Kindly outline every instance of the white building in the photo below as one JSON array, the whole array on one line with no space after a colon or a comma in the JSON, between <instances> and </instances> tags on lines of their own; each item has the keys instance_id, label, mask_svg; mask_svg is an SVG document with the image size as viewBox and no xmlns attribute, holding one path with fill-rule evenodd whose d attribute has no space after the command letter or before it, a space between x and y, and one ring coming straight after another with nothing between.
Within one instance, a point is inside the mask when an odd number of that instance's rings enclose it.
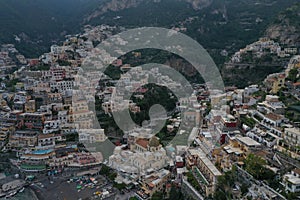
<instances>
[{"instance_id":1,"label":"white building","mask_svg":"<svg viewBox=\"0 0 300 200\"><path fill-rule=\"evenodd\" d=\"M44 123L44 127L43 132L45 134L51 133L55 131L58 131L60 126L60 121L58 120L53 120L49 121L45 121Z\"/></svg>"},{"instance_id":2,"label":"white building","mask_svg":"<svg viewBox=\"0 0 300 200\"><path fill-rule=\"evenodd\" d=\"M300 146L300 130L296 128L286 128L284 131L283 138L289 145L294 146Z\"/></svg>"},{"instance_id":3,"label":"white building","mask_svg":"<svg viewBox=\"0 0 300 200\"><path fill-rule=\"evenodd\" d=\"M291 192L295 193L296 192L300 192L300 179L299 175L300 173L300 169L293 169L291 173L285 174L283 177L283 183L285 187L285 190Z\"/></svg>"},{"instance_id":4,"label":"white building","mask_svg":"<svg viewBox=\"0 0 300 200\"><path fill-rule=\"evenodd\" d=\"M273 127L280 127L280 126L284 121L285 120L284 116L276 114L277 113L267 113L264 117L262 121L262 123L266 126L270 128Z\"/></svg>"},{"instance_id":5,"label":"white building","mask_svg":"<svg viewBox=\"0 0 300 200\"><path fill-rule=\"evenodd\" d=\"M104 129L79 129L79 142L85 143L89 143L104 142L107 138L104 132Z\"/></svg>"},{"instance_id":6,"label":"white building","mask_svg":"<svg viewBox=\"0 0 300 200\"><path fill-rule=\"evenodd\" d=\"M259 91L258 85L251 85L247 87L244 89L244 95L245 97L249 96L258 91Z\"/></svg>"},{"instance_id":7,"label":"white building","mask_svg":"<svg viewBox=\"0 0 300 200\"><path fill-rule=\"evenodd\" d=\"M277 144L279 137L269 131L265 131L260 129L256 127L247 133L247 136L258 142L263 144L267 146L268 147L272 147Z\"/></svg>"},{"instance_id":8,"label":"white building","mask_svg":"<svg viewBox=\"0 0 300 200\"><path fill-rule=\"evenodd\" d=\"M62 81L58 82L51 82L50 84L51 90L56 90L56 89L60 92L62 92L68 90L72 90L74 86L74 81Z\"/></svg>"}]
</instances>

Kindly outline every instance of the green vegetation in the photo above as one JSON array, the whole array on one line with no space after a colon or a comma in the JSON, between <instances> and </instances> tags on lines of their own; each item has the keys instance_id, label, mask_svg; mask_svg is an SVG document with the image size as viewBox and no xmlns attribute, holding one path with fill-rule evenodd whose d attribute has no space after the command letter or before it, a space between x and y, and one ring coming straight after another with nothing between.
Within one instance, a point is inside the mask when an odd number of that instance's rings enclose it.
<instances>
[{"instance_id":1,"label":"green vegetation","mask_svg":"<svg viewBox=\"0 0 300 200\"><path fill-rule=\"evenodd\" d=\"M160 140L162 144L162 146L165 146L176 136L177 130L176 128L174 131L170 132L168 132L166 126L160 131L160 132L155 135L160 139Z\"/></svg>"},{"instance_id":2,"label":"green vegetation","mask_svg":"<svg viewBox=\"0 0 300 200\"><path fill-rule=\"evenodd\" d=\"M152 195L151 200L160 200L164 199L164 194L161 192L156 192Z\"/></svg>"},{"instance_id":3,"label":"green vegetation","mask_svg":"<svg viewBox=\"0 0 300 200\"><path fill-rule=\"evenodd\" d=\"M281 10L290 6L297 1L293 0L283 0L277 1L267 0L257 5L253 1L249 0L242 1L238 0L227 1L219 0L214 0L211 5L200 10L195 10L191 9L191 5L183 1L165 0L158 3L151 1L146 1L134 7L116 12L108 12L103 15L93 19L90 23L95 24L102 23L114 25L121 25L129 28L134 27L147 26L164 27L168 28L174 26L187 28L186 33L190 36L195 39L206 48L212 50L219 49L227 49L234 52L238 49L258 39L263 33L266 27ZM257 17L263 20L261 22L256 22ZM190 17L194 18L190 21L184 21ZM122 16L117 20L114 19L115 16ZM184 22L182 26L179 22ZM219 53L215 56L220 57ZM272 3L272 9L269 8Z\"/></svg>"},{"instance_id":4,"label":"green vegetation","mask_svg":"<svg viewBox=\"0 0 300 200\"><path fill-rule=\"evenodd\" d=\"M45 64L41 64L30 68L31 71L48 71L50 69L50 65Z\"/></svg>"},{"instance_id":5,"label":"green vegetation","mask_svg":"<svg viewBox=\"0 0 300 200\"><path fill-rule=\"evenodd\" d=\"M144 120L148 120L150 119L148 113L148 112L152 105L158 104L162 106L166 109L167 113L175 109L176 105L177 99L173 94L167 87L163 86L159 86L155 84L148 84L144 86L148 91L144 94L144 98L140 99L139 98L135 98L134 95L130 98L139 106L140 106L141 112L136 114L136 116L132 116L134 121L138 124L142 125L141 124Z\"/></svg>"},{"instance_id":6,"label":"green vegetation","mask_svg":"<svg viewBox=\"0 0 300 200\"><path fill-rule=\"evenodd\" d=\"M234 185L234 184L237 180L236 174L236 170L234 167L232 170L224 173L224 175L220 176L218 179L217 185L217 189L214 195L214 199L223 200L231 199L232 195L232 189Z\"/></svg>"},{"instance_id":7,"label":"green vegetation","mask_svg":"<svg viewBox=\"0 0 300 200\"><path fill-rule=\"evenodd\" d=\"M143 99L136 98L132 94L131 100L136 103L140 107L141 111L136 113L130 112L131 117L135 123L141 125L146 120L150 120L149 114L149 110L153 105L158 104L164 107L167 112L171 112L175 109L176 105L177 99L168 88L160 86L153 84L148 84L143 87L149 90L145 94ZM115 121L115 120L119 120L118 119L104 113L101 106L102 102L99 98L96 97L95 108L98 120L102 128L105 129L105 133L109 136L120 137L123 135L123 131L119 128ZM157 135L163 143L163 145L172 140L176 133L176 129L172 132L168 132L166 127L167 123L165 126ZM122 115L126 117L126 110L118 112L118 116L122 119Z\"/></svg>"},{"instance_id":8,"label":"green vegetation","mask_svg":"<svg viewBox=\"0 0 300 200\"><path fill-rule=\"evenodd\" d=\"M241 1L237 0L230 1L216 0L212 1L212 4L199 10L194 10L185 2L179 2L172 0L165 0L158 3L150 2L145 2L127 9L115 12L108 12L96 18L92 19L91 23L95 24L99 22L112 25L121 25L129 28L143 26L156 26L169 28L172 27L183 27L187 29L184 33L196 40L205 47L219 67L222 68L223 79L226 85L235 85L239 87L244 87L250 84L256 84L263 80L269 74L281 71L284 64L277 60L277 57L268 53L258 59L254 59L251 52L246 56L244 61L253 65L247 68L239 70L239 66L227 70L222 66L228 59L230 55L249 44L255 41L260 37L264 36L265 29L271 24L280 11L289 7L298 1L292 0L285 0L275 1L267 0L257 4L250 0ZM133 66L140 64L142 60L164 63L167 57L168 62L173 59L168 54L161 52L154 55L150 52L144 53L143 51L142 56L149 59L140 58L135 61L135 59L124 59ZM195 82L199 82L203 81L199 75L195 78L188 79ZM229 54L228 56L223 56L219 54L225 48ZM180 65L184 69L189 68L188 64L184 63ZM117 20L113 19L116 16L122 16Z\"/></svg>"},{"instance_id":9,"label":"green vegetation","mask_svg":"<svg viewBox=\"0 0 300 200\"><path fill-rule=\"evenodd\" d=\"M21 169L34 170L45 170L46 169L46 165L29 165L23 164L19 167L21 167Z\"/></svg>"},{"instance_id":10,"label":"green vegetation","mask_svg":"<svg viewBox=\"0 0 300 200\"><path fill-rule=\"evenodd\" d=\"M265 179L264 178L266 172L266 168L263 166L267 164L265 160L260 157L253 154L249 154L251 155L248 155L245 161L246 167L245 166L246 171L250 173L253 177L259 180Z\"/></svg>"},{"instance_id":11,"label":"green vegetation","mask_svg":"<svg viewBox=\"0 0 300 200\"><path fill-rule=\"evenodd\" d=\"M13 79L11 80L5 81L7 89L8 88L13 88L19 81L19 79Z\"/></svg>"},{"instance_id":12,"label":"green vegetation","mask_svg":"<svg viewBox=\"0 0 300 200\"><path fill-rule=\"evenodd\" d=\"M105 131L105 133L106 135L113 134L120 136L124 135L123 134L123 132L116 123L113 117L110 116L105 114L102 108L102 101L97 97L95 97L95 109L97 118L101 126Z\"/></svg>"},{"instance_id":13,"label":"green vegetation","mask_svg":"<svg viewBox=\"0 0 300 200\"><path fill-rule=\"evenodd\" d=\"M176 186L172 185L169 195L169 200L183 200L184 198L183 194L182 193L179 188L176 188Z\"/></svg>"},{"instance_id":14,"label":"green vegetation","mask_svg":"<svg viewBox=\"0 0 300 200\"><path fill-rule=\"evenodd\" d=\"M255 179L259 180L263 180L267 182L269 186L275 189L279 188L280 186L280 184L278 180L276 180L276 175L274 172L264 166L268 163L265 160L259 156L257 156L253 154L249 154L245 160L245 170L252 175Z\"/></svg>"},{"instance_id":15,"label":"green vegetation","mask_svg":"<svg viewBox=\"0 0 300 200\"><path fill-rule=\"evenodd\" d=\"M179 56L163 50L157 49L148 48L146 49L141 49L137 51L133 51L126 54L120 57L124 64L128 64L132 67L140 66L144 64L152 63L165 64L169 66L174 68L184 76L188 81L196 83L203 83L204 81L200 74L194 70L194 67L188 62ZM114 80L119 79L121 74L123 73L120 68L110 65L105 69L104 73ZM163 68L159 68L163 74L168 74L168 69L164 70ZM140 53L140 55L136 56L135 53ZM181 81L177 80L179 82Z\"/></svg>"},{"instance_id":16,"label":"green vegetation","mask_svg":"<svg viewBox=\"0 0 300 200\"><path fill-rule=\"evenodd\" d=\"M283 190L283 195L288 199L286 200L291 200L300 199L298 198L300 194L298 193L294 193L284 192Z\"/></svg>"},{"instance_id":17,"label":"green vegetation","mask_svg":"<svg viewBox=\"0 0 300 200\"><path fill-rule=\"evenodd\" d=\"M249 183L241 178L238 172L238 170L234 165L232 170L226 172L218 178L217 189L214 195L214 199L222 200L233 199L234 194L233 189L238 182L241 194L244 195L248 192ZM253 154L249 154L244 161L245 164L244 169L250 174L257 180L263 181L267 183L271 187L276 190L282 190L282 186L280 185L279 181L276 177L275 173L266 167L267 162L262 158Z\"/></svg>"},{"instance_id":18,"label":"green vegetation","mask_svg":"<svg viewBox=\"0 0 300 200\"><path fill-rule=\"evenodd\" d=\"M279 96L279 100L282 101L287 108L285 110L285 114L284 112L285 117L289 119L290 121L295 122L299 122L300 120L300 104L298 100L289 92L288 91L286 88L281 88L277 94Z\"/></svg>"},{"instance_id":19,"label":"green vegetation","mask_svg":"<svg viewBox=\"0 0 300 200\"><path fill-rule=\"evenodd\" d=\"M196 190L200 191L201 189L200 185L197 180L192 173L193 172L188 172L186 173L187 179L187 180Z\"/></svg>"},{"instance_id":20,"label":"green vegetation","mask_svg":"<svg viewBox=\"0 0 300 200\"><path fill-rule=\"evenodd\" d=\"M119 67L116 67L112 65L109 65L104 72L107 76L114 80L116 80L120 79L120 77L122 73L122 72Z\"/></svg>"},{"instance_id":21,"label":"green vegetation","mask_svg":"<svg viewBox=\"0 0 300 200\"><path fill-rule=\"evenodd\" d=\"M79 138L78 133L74 133L70 134L66 134L65 138L66 136L66 142L74 142L79 141Z\"/></svg>"},{"instance_id":22,"label":"green vegetation","mask_svg":"<svg viewBox=\"0 0 300 200\"><path fill-rule=\"evenodd\" d=\"M8 161L7 163L3 162L1 163L0 164L0 173L4 172L10 169L11 167L10 163Z\"/></svg>"},{"instance_id":23,"label":"green vegetation","mask_svg":"<svg viewBox=\"0 0 300 200\"><path fill-rule=\"evenodd\" d=\"M67 0L39 1L29 0L25 2L18 0L0 1L0 10L2 17L0 21L1 27L0 43L14 43L19 51L27 57L36 57L49 50L49 46L54 43L58 43L64 39L65 34L78 33L82 25L89 24L95 25L104 24L123 26L127 28L151 26L158 27L181 27L186 28L186 34L204 46L212 56L219 68L228 60L229 56L241 48L263 36L266 28L273 23L282 23L280 19L273 21L279 12L293 5L298 0L281 0L277 1L267 0L257 4L250 0L241 1L237 0L228 1L220 0L215 0L209 5L198 10L192 8L191 4L184 1L175 0L153 1L144 1L128 8L112 11L108 8L105 12L101 11L101 3L111 0L89 0L85 1L77 0ZM253 83L257 83L268 74L280 71L283 65L275 66L265 66L265 63L274 63L274 57L268 54L257 60L253 60L253 56L249 54L244 58L246 62L255 64L255 68L243 69L242 73L235 68L229 72L222 68L224 74L232 74L235 78L224 76L224 80L227 85L236 85L240 87ZM190 64L167 52L159 52L151 50L140 50L142 57L136 60L131 53L124 61L134 66L144 63L155 62L164 64L170 62L179 66L193 82L199 82L203 81L200 75L194 72L186 72L190 69ZM299 27L299 17L297 13L298 4L280 14L288 18L289 24ZM108 71L110 77L117 79L120 74L120 69L110 66ZM98 11L102 13L98 17L87 19L91 14ZM224 57L219 53L224 49L230 54ZM62 65L69 65L70 63L63 61L58 61ZM15 41L15 34L20 38L20 42ZM116 19L116 15L121 17Z\"/></svg>"},{"instance_id":24,"label":"green vegetation","mask_svg":"<svg viewBox=\"0 0 300 200\"><path fill-rule=\"evenodd\" d=\"M60 66L71 66L71 63L65 60L58 59L57 62Z\"/></svg>"},{"instance_id":25,"label":"green vegetation","mask_svg":"<svg viewBox=\"0 0 300 200\"><path fill-rule=\"evenodd\" d=\"M299 79L298 74L299 76L298 68L295 68L291 69L287 78L287 80L292 81L294 83L298 81L299 81Z\"/></svg>"},{"instance_id":26,"label":"green vegetation","mask_svg":"<svg viewBox=\"0 0 300 200\"><path fill-rule=\"evenodd\" d=\"M261 102L265 100L267 93L264 91L260 90L254 93L253 94L254 97L260 97L259 101Z\"/></svg>"},{"instance_id":27,"label":"green vegetation","mask_svg":"<svg viewBox=\"0 0 300 200\"><path fill-rule=\"evenodd\" d=\"M43 52L48 51L51 44L62 40L64 35L72 33L78 33L83 24L90 24L95 25L104 24L125 26L126 28L152 26L157 27L183 27L187 28L187 34L198 41L211 52L218 65L222 64L226 58L220 55L220 50L226 49L231 53L252 42L262 35L265 29L272 20L279 12L297 2L297 0L280 0L275 2L271 0L266 0L256 5L252 0L239 1L241 0L224 1L222 0L214 0L212 4L199 10L192 9L191 4L184 1L165 0L163 1L144 1L127 9L120 9L117 11L112 11L109 7L106 12L100 11L102 8L100 4L110 0L88 0L84 1L78 0L63 0L41 1L28 0L28 1L13 0L9 1L1 1L0 6L1 17L0 38L0 43L15 43L18 49L27 57L37 57ZM290 18L291 24L299 24L299 20L295 14L297 9L293 7L286 13ZM87 19L90 14L97 11L102 14L95 18ZM21 40L19 43L14 40L14 35L18 35ZM115 16L121 16L117 20ZM255 21L259 18L260 22Z\"/></svg>"},{"instance_id":28,"label":"green vegetation","mask_svg":"<svg viewBox=\"0 0 300 200\"><path fill-rule=\"evenodd\" d=\"M126 184L124 183L119 184L119 183L114 182L113 187L117 188L119 190L125 189L126 188Z\"/></svg>"},{"instance_id":29,"label":"green vegetation","mask_svg":"<svg viewBox=\"0 0 300 200\"><path fill-rule=\"evenodd\" d=\"M262 117L256 114L255 113L254 118L261 122L263 119Z\"/></svg>"},{"instance_id":30,"label":"green vegetation","mask_svg":"<svg viewBox=\"0 0 300 200\"><path fill-rule=\"evenodd\" d=\"M1 17L0 22L1 25L0 30L1 33L0 38L0 44L7 43L15 43L17 49L27 57L38 57L44 52L48 51L51 43L63 40L65 34L75 33L79 32L84 15L92 11L100 2L96 0L89 0L85 1L77 0L61 0L41 1L29 0L25 1L19 0L11 0L9 1L0 1L0 8ZM16 42L14 39L16 34L21 40L20 42Z\"/></svg>"},{"instance_id":31,"label":"green vegetation","mask_svg":"<svg viewBox=\"0 0 300 200\"><path fill-rule=\"evenodd\" d=\"M109 180L114 181L117 176L117 173L112 170L112 169L107 166L103 164L101 167L100 174L105 176L109 178ZM118 187L122 187L122 185L115 185Z\"/></svg>"},{"instance_id":32,"label":"green vegetation","mask_svg":"<svg viewBox=\"0 0 300 200\"><path fill-rule=\"evenodd\" d=\"M221 70L221 73L223 77L224 81L226 85L234 85L240 88L242 88L247 86L251 84L258 84L262 82L269 74L281 72L283 69L282 64L281 66L278 62L274 62L270 64L264 63L257 64L253 63L249 63L233 64L233 66L228 67L224 66Z\"/></svg>"},{"instance_id":33,"label":"green vegetation","mask_svg":"<svg viewBox=\"0 0 300 200\"><path fill-rule=\"evenodd\" d=\"M241 117L240 119L242 123L247 125L248 126L252 128L255 126L256 122L254 119L247 116L245 117Z\"/></svg>"},{"instance_id":34,"label":"green vegetation","mask_svg":"<svg viewBox=\"0 0 300 200\"><path fill-rule=\"evenodd\" d=\"M274 22L274 26L276 26L278 31L282 32L276 39L287 46L292 45L290 46L298 45L299 47L300 31L300 19L299 14L300 4L298 1L297 3L285 10L281 12ZM291 35L294 37L287 37Z\"/></svg>"},{"instance_id":35,"label":"green vegetation","mask_svg":"<svg viewBox=\"0 0 300 200\"><path fill-rule=\"evenodd\" d=\"M285 113L285 117L287 117L290 121L295 122L299 122L300 120L300 106L298 105L291 105L293 106L289 106L286 110Z\"/></svg>"}]
</instances>

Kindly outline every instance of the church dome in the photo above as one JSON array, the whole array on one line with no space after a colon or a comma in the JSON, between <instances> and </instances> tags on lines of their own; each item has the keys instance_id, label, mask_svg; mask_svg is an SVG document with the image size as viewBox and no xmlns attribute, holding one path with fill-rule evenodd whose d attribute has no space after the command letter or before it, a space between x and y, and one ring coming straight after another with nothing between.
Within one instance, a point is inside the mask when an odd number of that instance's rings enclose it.
<instances>
[{"instance_id":1,"label":"church dome","mask_svg":"<svg viewBox=\"0 0 300 200\"><path fill-rule=\"evenodd\" d=\"M152 147L158 147L160 144L159 139L158 141L157 137L152 137L149 142L149 146Z\"/></svg>"}]
</instances>

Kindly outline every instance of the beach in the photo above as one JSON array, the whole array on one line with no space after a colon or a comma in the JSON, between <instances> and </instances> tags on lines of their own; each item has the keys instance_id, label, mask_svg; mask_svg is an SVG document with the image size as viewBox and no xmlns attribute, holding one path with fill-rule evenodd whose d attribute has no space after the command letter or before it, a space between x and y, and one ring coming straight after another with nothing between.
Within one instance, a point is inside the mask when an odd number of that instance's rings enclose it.
<instances>
[{"instance_id":1,"label":"beach","mask_svg":"<svg viewBox=\"0 0 300 200\"><path fill-rule=\"evenodd\" d=\"M20 193L18 193L12 197L8 199L11 200L39 200L38 196L35 193L30 187L26 187L24 191ZM0 198L0 200L7 200L7 198L3 197L5 198Z\"/></svg>"},{"instance_id":2,"label":"beach","mask_svg":"<svg viewBox=\"0 0 300 200\"><path fill-rule=\"evenodd\" d=\"M46 178L42 180L41 180L37 183L32 184L29 186L30 190L34 191L35 194L38 200L70 200L85 199L89 199L93 197L95 192L101 190L101 186L100 188L90 188L86 187L79 190L77 189L78 183L72 182L67 182L68 179L64 177L57 177L53 180L53 184ZM98 180L100 182L101 182L99 178Z\"/></svg>"}]
</instances>

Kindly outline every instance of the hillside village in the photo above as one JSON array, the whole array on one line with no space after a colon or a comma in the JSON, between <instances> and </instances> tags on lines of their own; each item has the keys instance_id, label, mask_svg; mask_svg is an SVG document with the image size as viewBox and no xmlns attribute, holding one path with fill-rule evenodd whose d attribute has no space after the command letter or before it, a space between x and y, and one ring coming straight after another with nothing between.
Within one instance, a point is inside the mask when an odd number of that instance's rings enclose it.
<instances>
[{"instance_id":1,"label":"hillside village","mask_svg":"<svg viewBox=\"0 0 300 200\"><path fill-rule=\"evenodd\" d=\"M189 96L176 99L175 107L170 107L164 128L155 136L151 128L156 123L141 127L134 127L126 132L110 128L116 126L113 120L114 113L128 109L132 116L137 116L144 111L142 102L152 88L146 88L151 76L159 86L171 89L184 87L165 73L157 66L146 72L142 67L132 67L118 58L110 65L122 72L118 82L105 75L99 83L100 72L91 73L83 79L80 75L80 67L94 47L115 32L117 27L103 25L98 27L86 26L83 34L69 35L61 45L53 45L49 52L35 59L25 59L12 44L1 45L0 57L1 77L0 134L1 154L10 154L9 161L12 169L16 171L29 183L28 176L33 175L40 177L66 177L64 181L76 181L71 177L105 177L114 189L97 192L102 186L94 181L88 181L92 186L85 189L94 191L92 198L105 198L126 193L133 199L175 199L174 194L183 199L264 199L296 199L300 194L300 129L299 125L300 115L300 79L299 75L300 65L299 49L295 47L284 47L270 39L263 38L234 54L229 61L232 64L239 64L251 53L250 59L259 58L271 54L279 59L288 60L282 71L267 76L263 82L249 85L245 88L227 87L222 91L210 91L207 83L193 83L193 90ZM8 196L21 189L26 183L22 183L8 190L3 184L0 195ZM124 97L128 94L134 93L134 98L129 100ZM139 57L140 52L133 52L134 56ZM169 98L176 98L171 94L167 93ZM1 172L7 172L2 167Z\"/></svg>"}]
</instances>

